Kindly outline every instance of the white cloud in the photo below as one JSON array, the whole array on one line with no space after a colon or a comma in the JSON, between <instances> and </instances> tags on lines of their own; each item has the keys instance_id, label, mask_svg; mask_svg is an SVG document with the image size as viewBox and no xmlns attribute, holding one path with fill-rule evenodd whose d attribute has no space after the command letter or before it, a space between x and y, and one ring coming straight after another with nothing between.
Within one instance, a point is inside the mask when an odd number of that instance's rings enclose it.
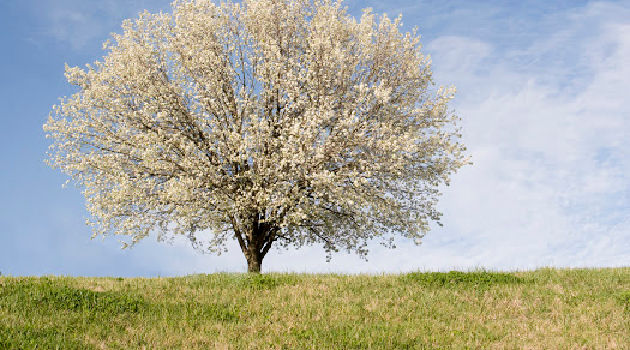
<instances>
[{"instance_id":1,"label":"white cloud","mask_svg":"<svg viewBox=\"0 0 630 350\"><path fill-rule=\"evenodd\" d=\"M428 46L434 51L435 62L440 62L435 76L455 79L462 96L477 87L472 96L464 96L456 108L464 118L465 137L475 164L457 176L443 203L447 236L459 231L458 236L471 238L471 245L457 247L453 254L474 252L475 260L487 265L504 268L533 266L551 264L561 266L618 265L630 262L630 228L629 224L630 194L630 153L627 146L630 139L630 100L626 97L630 74L626 62L630 62L630 21L612 21L600 12L602 7L623 12L609 4L591 4L579 12L572 12L565 21L568 25L562 30L517 53L506 52L490 66L488 74L479 74L480 67L449 65L464 43L477 42L467 38L437 40ZM540 57L555 57L555 50L565 51L578 56L574 63L582 69L577 80L567 79L566 70L553 66L568 62L560 60L546 67ZM541 66L529 70L511 66L517 55ZM583 21L594 25L587 39L577 39L572 30L581 31ZM580 89L563 85L576 83ZM477 43L470 48L484 47Z\"/></svg>"}]
</instances>

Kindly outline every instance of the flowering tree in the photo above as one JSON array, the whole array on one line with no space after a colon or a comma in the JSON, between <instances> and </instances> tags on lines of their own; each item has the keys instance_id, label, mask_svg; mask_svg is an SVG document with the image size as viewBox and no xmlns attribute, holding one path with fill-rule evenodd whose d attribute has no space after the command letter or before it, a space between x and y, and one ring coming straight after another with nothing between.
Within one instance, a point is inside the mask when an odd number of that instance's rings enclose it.
<instances>
[{"instance_id":1,"label":"flowering tree","mask_svg":"<svg viewBox=\"0 0 630 350\"><path fill-rule=\"evenodd\" d=\"M435 209L440 184L448 184L449 176L465 163L456 117L446 108L454 89L427 90L432 83L429 58L421 53L417 32L400 34L400 19L377 18L367 9L358 21L346 14L340 3L327 0L249 0L218 5L209 0L175 0L172 14L142 14L134 21L123 21L123 34L113 34L113 41L103 45L109 54L85 69L65 67L67 80L78 87L78 92L56 105L43 129L54 139L47 163L71 176L83 189L95 236L112 233L132 236L131 245L156 230L159 239L184 234L198 247L220 254L228 238L236 238L247 261L249 272L259 272L263 258L274 244L286 247L323 242L329 261L331 252L343 248L366 258L368 240L380 236L384 246L393 247L395 233L420 241L432 220L437 221L441 214ZM211 232L210 238L203 239L199 231Z\"/></svg>"}]
</instances>

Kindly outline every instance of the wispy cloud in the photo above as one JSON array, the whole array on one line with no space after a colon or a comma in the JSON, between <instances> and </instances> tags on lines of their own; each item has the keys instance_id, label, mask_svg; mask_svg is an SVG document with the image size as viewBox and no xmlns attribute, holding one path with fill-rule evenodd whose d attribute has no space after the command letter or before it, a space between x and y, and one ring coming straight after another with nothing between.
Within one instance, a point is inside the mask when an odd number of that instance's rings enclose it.
<instances>
[{"instance_id":1,"label":"wispy cloud","mask_svg":"<svg viewBox=\"0 0 630 350\"><path fill-rule=\"evenodd\" d=\"M490 57L487 49L474 38L439 38L430 43L428 50L434 52L436 75L459 86L463 99L456 107L464 119L465 137L476 164L457 176L442 205L448 215L445 221L449 237L454 231L468 243L456 248L453 253L471 253L479 263L500 267L526 267L549 264L566 266L622 264L630 261L630 229L628 225L630 210L630 153L627 146L630 134L630 102L626 97L630 71L624 62L630 61L630 31L629 10L619 5L595 3L555 18L563 21L561 30L542 36L527 48L503 51L494 47L495 57ZM469 55L460 53L463 47L468 47ZM464 57L464 63L457 66L458 57ZM588 35L583 35L586 24L590 27ZM530 62L523 67L518 62Z\"/></svg>"},{"instance_id":2,"label":"wispy cloud","mask_svg":"<svg viewBox=\"0 0 630 350\"><path fill-rule=\"evenodd\" d=\"M102 42L106 40L110 32L118 32L123 19L137 17L138 13L146 9L151 11L170 10L169 1L165 0L115 0L93 1L69 0L42 0L36 2L36 6L29 6L30 10L41 20L40 29L40 35L52 37L61 43L69 45L73 50L78 51L96 48L100 48ZM27 4L34 1L26 0Z\"/></svg>"}]
</instances>

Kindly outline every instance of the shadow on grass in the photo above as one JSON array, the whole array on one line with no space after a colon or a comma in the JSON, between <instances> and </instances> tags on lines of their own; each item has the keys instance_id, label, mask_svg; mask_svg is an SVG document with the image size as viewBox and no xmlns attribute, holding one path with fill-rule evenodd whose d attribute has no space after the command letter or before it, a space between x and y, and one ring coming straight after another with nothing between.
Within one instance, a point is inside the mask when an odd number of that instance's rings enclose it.
<instances>
[{"instance_id":1,"label":"shadow on grass","mask_svg":"<svg viewBox=\"0 0 630 350\"><path fill-rule=\"evenodd\" d=\"M13 312L23 312L48 310L49 311L57 311L62 310L78 312L103 313L107 314L136 313L146 304L143 298L119 292L107 291L100 292L84 289L78 289L59 284L44 278L38 282L24 281L5 284L0 290L0 304L6 306Z\"/></svg>"},{"instance_id":2,"label":"shadow on grass","mask_svg":"<svg viewBox=\"0 0 630 350\"><path fill-rule=\"evenodd\" d=\"M207 288L208 286L217 287L224 287L240 289L258 290L271 290L281 286L288 286L297 284L302 281L302 277L294 274L274 273L259 274L251 273L218 273L216 274L207 274L191 275L184 278L187 285L192 288L203 287Z\"/></svg>"},{"instance_id":3,"label":"shadow on grass","mask_svg":"<svg viewBox=\"0 0 630 350\"><path fill-rule=\"evenodd\" d=\"M36 328L29 326L10 327L0 324L0 348L5 349L90 349L95 348L91 345L80 341L73 336L68 336L54 327L40 328Z\"/></svg>"},{"instance_id":4,"label":"shadow on grass","mask_svg":"<svg viewBox=\"0 0 630 350\"><path fill-rule=\"evenodd\" d=\"M624 310L629 311L630 313L630 290L628 290L621 292L618 296L618 300L624 308Z\"/></svg>"},{"instance_id":5,"label":"shadow on grass","mask_svg":"<svg viewBox=\"0 0 630 350\"><path fill-rule=\"evenodd\" d=\"M187 324L193 324L202 321L212 320L222 322L239 322L239 309L235 304L221 303L203 303L192 301L185 301L174 303L156 303L152 305L150 310L156 314L165 316L170 319L174 319L185 320Z\"/></svg>"},{"instance_id":6,"label":"shadow on grass","mask_svg":"<svg viewBox=\"0 0 630 350\"><path fill-rule=\"evenodd\" d=\"M451 271L446 273L438 272L415 272L402 275L401 278L407 283L419 284L425 286L447 287L450 286L464 287L469 286L482 286L487 287L499 284L520 284L529 282L528 280L516 276L510 273L479 271L469 272Z\"/></svg>"},{"instance_id":7,"label":"shadow on grass","mask_svg":"<svg viewBox=\"0 0 630 350\"><path fill-rule=\"evenodd\" d=\"M280 286L292 285L296 284L300 282L301 278L295 275L285 274L253 274L250 273L242 275L238 280L238 285L244 287L249 288L255 290L268 290L276 288Z\"/></svg>"}]
</instances>

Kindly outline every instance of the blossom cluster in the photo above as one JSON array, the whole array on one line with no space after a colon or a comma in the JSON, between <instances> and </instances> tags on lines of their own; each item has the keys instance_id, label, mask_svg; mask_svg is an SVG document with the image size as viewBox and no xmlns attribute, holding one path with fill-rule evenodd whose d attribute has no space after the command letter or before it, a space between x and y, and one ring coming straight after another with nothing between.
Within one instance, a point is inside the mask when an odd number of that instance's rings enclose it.
<instances>
[{"instance_id":1,"label":"blossom cluster","mask_svg":"<svg viewBox=\"0 0 630 350\"><path fill-rule=\"evenodd\" d=\"M323 243L328 252L343 248L365 256L367 241L379 236L392 247L395 234L419 240L441 215L436 209L440 184L448 184L450 175L467 162L457 125L458 117L447 107L455 88L433 89L429 57L422 54L418 33L400 33L401 19L375 16L368 8L358 20L348 15L340 3L327 0L245 0L240 3L224 2L218 5L209 0L175 0L172 13L143 13L135 20L125 20L122 34L114 34L103 59L83 68L66 67L67 80L78 87L78 92L55 105L44 129L53 140L48 162L68 174L83 188L95 235L113 233L131 236L133 244L156 229L162 237L179 233L219 254L227 239L237 238L245 254L265 254L274 241L283 246ZM211 230L212 238L203 244L196 232Z\"/></svg>"}]
</instances>

